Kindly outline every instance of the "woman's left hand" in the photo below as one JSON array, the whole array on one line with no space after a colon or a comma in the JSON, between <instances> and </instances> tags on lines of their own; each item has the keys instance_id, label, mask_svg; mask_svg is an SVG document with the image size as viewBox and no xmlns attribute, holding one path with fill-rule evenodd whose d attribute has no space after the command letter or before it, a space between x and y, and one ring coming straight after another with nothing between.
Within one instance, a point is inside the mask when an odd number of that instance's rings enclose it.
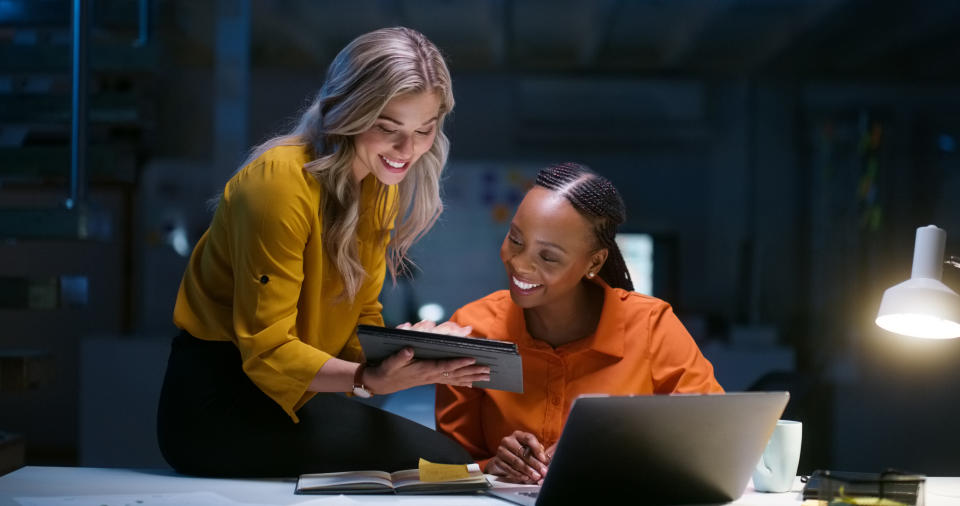
<instances>
[{"instance_id":1,"label":"woman's left hand","mask_svg":"<svg viewBox=\"0 0 960 506\"><path fill-rule=\"evenodd\" d=\"M464 337L469 335L472 331L472 326L461 326L452 321L447 321L438 325L434 322L429 320L423 320L415 324L411 324L407 322L399 325L395 328L401 329L412 330Z\"/></svg>"},{"instance_id":2,"label":"woman's left hand","mask_svg":"<svg viewBox=\"0 0 960 506\"><path fill-rule=\"evenodd\" d=\"M530 484L536 483L541 484L546 474L551 456L534 435L517 429L511 434L502 438L495 455L488 461L484 472L501 476L508 482Z\"/></svg>"}]
</instances>

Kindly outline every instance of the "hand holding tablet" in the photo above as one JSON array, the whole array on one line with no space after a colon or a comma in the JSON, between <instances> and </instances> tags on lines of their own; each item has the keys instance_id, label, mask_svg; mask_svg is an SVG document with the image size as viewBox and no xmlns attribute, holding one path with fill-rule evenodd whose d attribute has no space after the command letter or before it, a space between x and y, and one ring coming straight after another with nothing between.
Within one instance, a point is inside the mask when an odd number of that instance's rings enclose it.
<instances>
[{"instance_id":1,"label":"hand holding tablet","mask_svg":"<svg viewBox=\"0 0 960 506\"><path fill-rule=\"evenodd\" d=\"M473 387L496 389L522 393L523 389L522 370L522 362L515 343L486 339L455 336L415 330L359 325L357 329L359 340L367 360L375 365L404 348L412 348L416 359L435 359L474 358L476 364L490 367L490 382L473 382Z\"/></svg>"}]
</instances>

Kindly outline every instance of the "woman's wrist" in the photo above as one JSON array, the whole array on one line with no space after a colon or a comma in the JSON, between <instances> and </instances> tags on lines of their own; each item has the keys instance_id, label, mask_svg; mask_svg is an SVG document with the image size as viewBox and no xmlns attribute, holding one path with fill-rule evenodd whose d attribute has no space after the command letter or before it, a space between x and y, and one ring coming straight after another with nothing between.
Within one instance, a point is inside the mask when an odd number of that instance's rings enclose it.
<instances>
[{"instance_id":1,"label":"woman's wrist","mask_svg":"<svg viewBox=\"0 0 960 506\"><path fill-rule=\"evenodd\" d=\"M308 387L308 390L312 392L351 392L358 364L359 363L334 357L326 361L326 362L317 373ZM369 374L365 373L363 374L365 382L369 380Z\"/></svg>"},{"instance_id":2,"label":"woman's wrist","mask_svg":"<svg viewBox=\"0 0 960 506\"><path fill-rule=\"evenodd\" d=\"M367 364L366 362L360 362L355 369L353 380L353 393L359 397L366 398L370 397L374 394L373 390L365 380L364 375L366 370Z\"/></svg>"},{"instance_id":3,"label":"woman's wrist","mask_svg":"<svg viewBox=\"0 0 960 506\"><path fill-rule=\"evenodd\" d=\"M387 393L384 386L381 384L379 374L379 366L366 366L362 373L362 379L364 383L371 392L378 395Z\"/></svg>"}]
</instances>

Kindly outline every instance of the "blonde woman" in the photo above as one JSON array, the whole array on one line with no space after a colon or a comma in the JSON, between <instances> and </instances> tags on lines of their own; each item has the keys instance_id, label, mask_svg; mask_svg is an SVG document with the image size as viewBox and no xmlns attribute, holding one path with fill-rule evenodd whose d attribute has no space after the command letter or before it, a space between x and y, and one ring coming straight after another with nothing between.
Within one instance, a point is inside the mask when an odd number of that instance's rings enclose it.
<instances>
[{"instance_id":1,"label":"blonde woman","mask_svg":"<svg viewBox=\"0 0 960 506\"><path fill-rule=\"evenodd\" d=\"M198 241L184 275L175 305L174 322L183 331L174 339L158 410L158 441L164 457L175 470L187 474L214 476L294 476L307 472L366 469L394 470L416 466L418 457L440 462L471 462L470 456L449 438L420 425L337 394L342 391L365 397L436 382L461 386L489 379L489 370L464 359L441 361L415 360L407 349L376 366L366 367L354 330L358 324L383 325L379 297L387 267L393 275L403 268L408 248L432 226L442 208L437 187L450 145L441 128L454 103L449 73L438 49L420 33L406 28L390 28L367 33L350 42L333 60L318 95L292 131L261 144L226 184L209 228ZM466 334L470 330L445 323L443 332Z\"/></svg>"}]
</instances>

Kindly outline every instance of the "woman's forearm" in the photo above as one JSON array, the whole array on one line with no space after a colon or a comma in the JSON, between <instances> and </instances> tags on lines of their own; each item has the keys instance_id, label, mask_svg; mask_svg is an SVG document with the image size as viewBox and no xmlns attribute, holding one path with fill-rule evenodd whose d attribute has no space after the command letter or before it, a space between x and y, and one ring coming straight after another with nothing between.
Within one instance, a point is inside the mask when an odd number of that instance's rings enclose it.
<instances>
[{"instance_id":1,"label":"woman's forearm","mask_svg":"<svg viewBox=\"0 0 960 506\"><path fill-rule=\"evenodd\" d=\"M355 362L348 361L337 358L330 358L321 368L310 383L308 390L314 392L347 392L352 391L353 387L354 375L359 364Z\"/></svg>"}]
</instances>

